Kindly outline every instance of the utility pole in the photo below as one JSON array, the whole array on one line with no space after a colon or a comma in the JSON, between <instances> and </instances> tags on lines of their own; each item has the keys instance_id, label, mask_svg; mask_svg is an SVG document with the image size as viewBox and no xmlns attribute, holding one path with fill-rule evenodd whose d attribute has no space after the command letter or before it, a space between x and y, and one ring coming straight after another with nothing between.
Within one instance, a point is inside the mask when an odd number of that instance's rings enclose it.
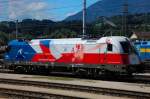
<instances>
[{"instance_id":1,"label":"utility pole","mask_svg":"<svg viewBox=\"0 0 150 99\"><path fill-rule=\"evenodd\" d=\"M144 18L145 16L144 21L144 32L148 31L147 30L148 23L147 25L148 19L148 13L146 12L145 11Z\"/></svg>"},{"instance_id":2,"label":"utility pole","mask_svg":"<svg viewBox=\"0 0 150 99\"><path fill-rule=\"evenodd\" d=\"M16 40L18 37L18 20L16 20Z\"/></svg>"},{"instance_id":3,"label":"utility pole","mask_svg":"<svg viewBox=\"0 0 150 99\"><path fill-rule=\"evenodd\" d=\"M84 38L86 34L86 0L83 0L83 31L82 38Z\"/></svg>"},{"instance_id":4,"label":"utility pole","mask_svg":"<svg viewBox=\"0 0 150 99\"><path fill-rule=\"evenodd\" d=\"M128 13L128 0L124 0L123 9L122 23L122 32L124 36L125 36L129 35L127 34L128 30L128 24L127 26L128 22L128 17L127 19Z\"/></svg>"}]
</instances>

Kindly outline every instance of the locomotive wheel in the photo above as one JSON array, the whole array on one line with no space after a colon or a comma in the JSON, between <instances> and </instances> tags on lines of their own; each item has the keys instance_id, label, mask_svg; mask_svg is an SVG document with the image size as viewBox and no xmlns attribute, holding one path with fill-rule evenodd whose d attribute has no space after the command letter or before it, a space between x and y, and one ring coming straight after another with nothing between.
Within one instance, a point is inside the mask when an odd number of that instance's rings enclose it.
<instances>
[{"instance_id":1,"label":"locomotive wheel","mask_svg":"<svg viewBox=\"0 0 150 99\"><path fill-rule=\"evenodd\" d=\"M49 69L42 66L39 66L37 69L38 72L36 72L44 75L48 75L50 72L50 70Z\"/></svg>"},{"instance_id":2,"label":"locomotive wheel","mask_svg":"<svg viewBox=\"0 0 150 99\"><path fill-rule=\"evenodd\" d=\"M30 74L32 74L33 73L34 75L34 71L35 71L33 67L28 66L27 68L26 66L26 72Z\"/></svg>"},{"instance_id":3,"label":"locomotive wheel","mask_svg":"<svg viewBox=\"0 0 150 99\"><path fill-rule=\"evenodd\" d=\"M98 78L99 76L99 74L100 70L93 68L94 69L90 69L90 73L89 77L94 78Z\"/></svg>"},{"instance_id":4,"label":"locomotive wheel","mask_svg":"<svg viewBox=\"0 0 150 99\"><path fill-rule=\"evenodd\" d=\"M17 73L25 73L26 71L26 69L22 66L15 66L17 67L13 70Z\"/></svg>"},{"instance_id":5,"label":"locomotive wheel","mask_svg":"<svg viewBox=\"0 0 150 99\"><path fill-rule=\"evenodd\" d=\"M127 74L128 76L132 76L133 72L135 72L135 68L131 67L128 67L127 70Z\"/></svg>"},{"instance_id":6,"label":"locomotive wheel","mask_svg":"<svg viewBox=\"0 0 150 99\"><path fill-rule=\"evenodd\" d=\"M2 59L0 59L0 68L3 68L4 62L3 63Z\"/></svg>"},{"instance_id":7,"label":"locomotive wheel","mask_svg":"<svg viewBox=\"0 0 150 99\"><path fill-rule=\"evenodd\" d=\"M82 77L88 77L88 73L86 69L79 69L76 71L76 75Z\"/></svg>"}]
</instances>

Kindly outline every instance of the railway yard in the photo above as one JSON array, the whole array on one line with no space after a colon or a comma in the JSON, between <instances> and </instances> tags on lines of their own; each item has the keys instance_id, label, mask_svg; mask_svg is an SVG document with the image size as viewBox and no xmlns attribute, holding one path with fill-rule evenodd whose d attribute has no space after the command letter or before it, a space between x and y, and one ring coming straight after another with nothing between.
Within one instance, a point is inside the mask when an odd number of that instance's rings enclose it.
<instances>
[{"instance_id":1,"label":"railway yard","mask_svg":"<svg viewBox=\"0 0 150 99\"><path fill-rule=\"evenodd\" d=\"M28 99L52 99L88 99L116 99L130 99L134 98L145 99L149 99L150 97L150 73L134 75L134 79L138 81L141 79L141 82L138 82L130 80L126 81L117 81L109 80L104 79L106 80L97 79L99 80L81 78L77 78L65 76L55 76L50 75L48 76L32 75L8 73L4 72L6 73L0 73L0 93L1 97L5 97L4 99L10 98L21 99L19 98Z\"/></svg>"},{"instance_id":2,"label":"railway yard","mask_svg":"<svg viewBox=\"0 0 150 99\"><path fill-rule=\"evenodd\" d=\"M43 75L43 72L39 72L38 70L40 70L44 67L44 68L48 67L46 65L42 65L41 68L36 69L36 68L31 68L32 66L34 67L38 67L39 64L36 65L34 64L28 66L28 64L24 65L21 65L13 64L18 62L14 61L11 66L16 65L17 66L12 69L8 69L9 65L4 64L4 62L2 58L0 61L1 64L0 69L0 99L136 99L150 99L150 67L149 63L143 65L139 65L145 68L144 69L143 73L132 73L132 77L131 75L102 75L92 75L84 77L84 75L75 75L72 73L66 74L62 72L49 71L47 75L46 70L46 68ZM19 71L24 70L24 72L16 72L17 68ZM27 68L21 69L23 68L21 67L29 67ZM52 68L50 69L55 70L53 66ZM82 70L82 68L78 70ZM74 70L75 68L71 69ZM93 73L93 71L90 72Z\"/></svg>"},{"instance_id":3,"label":"railway yard","mask_svg":"<svg viewBox=\"0 0 150 99\"><path fill-rule=\"evenodd\" d=\"M71 1L67 0L25 0L0 0L1 4L0 15L0 60L0 99L150 99L150 20L150 2L147 0L76 0Z\"/></svg>"},{"instance_id":4,"label":"railway yard","mask_svg":"<svg viewBox=\"0 0 150 99\"><path fill-rule=\"evenodd\" d=\"M42 74L30 73L18 74L13 71L14 70L3 69L1 66L0 73L0 99L30 99L136 99L150 99L150 76L149 67L148 65L145 69L144 73L133 73L133 77L124 76L110 77L100 76L96 78L86 77L82 77L70 74L56 73Z\"/></svg>"},{"instance_id":5,"label":"railway yard","mask_svg":"<svg viewBox=\"0 0 150 99\"><path fill-rule=\"evenodd\" d=\"M62 71L61 73L59 70L69 70L69 68L64 66L64 68L62 69L61 65L57 67L54 70L54 64L49 65L44 62L45 64L40 65L35 62L37 64L33 64L31 60L28 64L24 62L21 60L19 64L18 61L19 60L13 61L10 64L9 61L5 61L2 58L0 61L1 66L0 67L0 99L35 99L136 99L150 99L150 66L149 62L144 64L139 64L138 60L134 62L133 63L132 57L135 61L137 58L136 54L135 56L129 55L130 56L127 56L131 58L125 60L130 60L128 64L132 65L137 62L141 68L143 72L142 73L138 73L138 68L137 71L132 73L132 77L130 74L130 70L134 69L133 68L129 68L129 72L128 69L123 67L118 71L121 71L121 69L126 69L129 74L130 75L113 75L107 74L107 70L103 72L103 69L117 70L119 68L116 68L122 65L116 65L115 67L113 63L111 64L112 68L114 66L114 69L106 66L111 63L104 63L107 65L104 66L99 63L100 67L106 67L108 68L103 68L102 71L98 71L99 68L95 69L85 68L87 69L81 68L79 64L77 68L76 68L72 65L72 70L79 71L77 72L77 76L74 72L65 72L69 74L66 74ZM126 64L124 62L128 62L124 60L126 59L122 59L124 63L121 63L122 61L121 60L119 64ZM15 56L11 57L17 59L17 57ZM110 56L109 56L105 59L110 59ZM114 63L117 60L115 59L114 59ZM59 68L58 73L57 71L58 67ZM63 61L67 60L68 59L64 59ZM20 53L22 56L22 52L20 52ZM109 60L112 62L112 61L113 59ZM96 74L101 74L99 75L94 75ZM89 61L94 62L90 60L87 61ZM49 68L46 67L49 66ZM87 72L84 71L87 70ZM18 51L17 54L18 56ZM48 57L43 57L46 58ZM21 59L23 58L18 58ZM6 63L8 62L9 64Z\"/></svg>"},{"instance_id":6,"label":"railway yard","mask_svg":"<svg viewBox=\"0 0 150 99\"><path fill-rule=\"evenodd\" d=\"M150 99L150 20L150 2L146 0L74 0L70 1L64 0L8 0L0 0L1 4L0 15L0 79L0 99Z\"/></svg>"}]
</instances>

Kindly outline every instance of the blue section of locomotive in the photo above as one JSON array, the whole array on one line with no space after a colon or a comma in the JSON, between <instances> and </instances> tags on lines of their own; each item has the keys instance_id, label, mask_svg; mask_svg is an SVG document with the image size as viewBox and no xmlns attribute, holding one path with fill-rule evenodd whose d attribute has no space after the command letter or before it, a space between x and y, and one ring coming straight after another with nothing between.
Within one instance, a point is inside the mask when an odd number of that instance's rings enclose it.
<instances>
[{"instance_id":1,"label":"blue section of locomotive","mask_svg":"<svg viewBox=\"0 0 150 99\"><path fill-rule=\"evenodd\" d=\"M36 52L34 50L29 44L27 41L21 40L12 40L14 41L10 41L8 45L8 50L5 54L5 60L10 61L31 61L32 57L34 56Z\"/></svg>"},{"instance_id":2,"label":"blue section of locomotive","mask_svg":"<svg viewBox=\"0 0 150 99\"><path fill-rule=\"evenodd\" d=\"M48 48L50 48L50 42L52 41L48 40L40 40L40 44L41 44L47 47Z\"/></svg>"},{"instance_id":3,"label":"blue section of locomotive","mask_svg":"<svg viewBox=\"0 0 150 99\"><path fill-rule=\"evenodd\" d=\"M138 41L134 42L134 45L142 62L150 60L150 41Z\"/></svg>"}]
</instances>

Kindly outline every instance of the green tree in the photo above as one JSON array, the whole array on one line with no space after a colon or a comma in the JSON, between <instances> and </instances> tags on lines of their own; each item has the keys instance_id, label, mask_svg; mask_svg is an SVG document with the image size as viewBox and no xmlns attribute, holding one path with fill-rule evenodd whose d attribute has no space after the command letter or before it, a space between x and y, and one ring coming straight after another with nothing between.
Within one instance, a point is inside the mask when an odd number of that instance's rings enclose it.
<instances>
[{"instance_id":1,"label":"green tree","mask_svg":"<svg viewBox=\"0 0 150 99\"><path fill-rule=\"evenodd\" d=\"M52 33L51 33L50 37L53 38L71 38L76 37L77 33L68 29L62 28L63 29L59 29L55 31Z\"/></svg>"},{"instance_id":2,"label":"green tree","mask_svg":"<svg viewBox=\"0 0 150 99\"><path fill-rule=\"evenodd\" d=\"M8 42L8 35L6 33L2 32L0 32L0 45L6 45Z\"/></svg>"}]
</instances>

